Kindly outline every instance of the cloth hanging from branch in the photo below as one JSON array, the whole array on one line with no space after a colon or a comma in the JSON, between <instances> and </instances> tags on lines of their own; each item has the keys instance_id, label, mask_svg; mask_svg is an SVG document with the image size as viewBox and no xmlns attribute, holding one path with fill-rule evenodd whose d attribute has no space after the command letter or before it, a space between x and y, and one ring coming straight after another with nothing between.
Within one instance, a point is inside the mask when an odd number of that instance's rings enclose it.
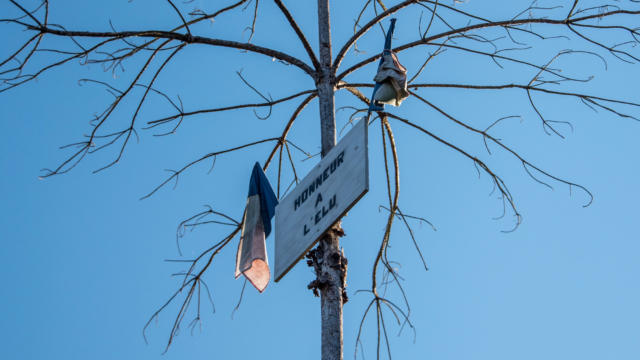
<instances>
[{"instance_id":1,"label":"cloth hanging from branch","mask_svg":"<svg viewBox=\"0 0 640 360\"><path fill-rule=\"evenodd\" d=\"M384 110L383 104L389 104L395 106L399 106L409 95L407 87L407 71L400 63L396 55L391 49L391 42L395 26L396 19L393 18L386 35L384 48L378 68L378 70L373 80L376 82L370 101L369 112L374 111L380 111Z\"/></svg>"},{"instance_id":2,"label":"cloth hanging from branch","mask_svg":"<svg viewBox=\"0 0 640 360\"><path fill-rule=\"evenodd\" d=\"M271 232L271 220L275 213L275 207L279 203L270 184L259 163L256 161L251 175L248 196L241 231L241 235L236 260L235 278L244 275L259 292L263 292L270 280L270 275L265 240Z\"/></svg>"}]
</instances>

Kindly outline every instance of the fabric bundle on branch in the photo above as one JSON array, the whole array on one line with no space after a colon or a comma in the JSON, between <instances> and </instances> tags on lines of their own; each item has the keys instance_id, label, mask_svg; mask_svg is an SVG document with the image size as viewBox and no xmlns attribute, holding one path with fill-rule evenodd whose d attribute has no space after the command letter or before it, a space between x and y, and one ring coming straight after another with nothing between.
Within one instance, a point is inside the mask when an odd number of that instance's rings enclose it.
<instances>
[{"instance_id":1,"label":"fabric bundle on branch","mask_svg":"<svg viewBox=\"0 0 640 360\"><path fill-rule=\"evenodd\" d=\"M237 252L235 276L237 278L241 275L245 276L258 291L263 292L270 280L270 275L265 240L271 232L271 220L275 213L275 207L279 203L258 161L254 166L250 180L249 191L241 231L241 236Z\"/></svg>"},{"instance_id":2,"label":"fabric bundle on branch","mask_svg":"<svg viewBox=\"0 0 640 360\"><path fill-rule=\"evenodd\" d=\"M396 55L391 49L391 41L395 25L396 19L391 19L390 27L386 35L385 43L377 73L373 79L376 83L372 95L369 111L380 111L384 110L383 104L389 104L395 106L399 106L409 95L407 87L407 72L405 67L401 65Z\"/></svg>"},{"instance_id":3,"label":"fabric bundle on branch","mask_svg":"<svg viewBox=\"0 0 640 360\"><path fill-rule=\"evenodd\" d=\"M406 70L400 63L395 53L389 51L385 51L382 56L382 60L379 66L378 71L374 79L375 82L381 84L374 96L376 102L398 106L408 97L409 93L407 89L407 79Z\"/></svg>"}]
</instances>

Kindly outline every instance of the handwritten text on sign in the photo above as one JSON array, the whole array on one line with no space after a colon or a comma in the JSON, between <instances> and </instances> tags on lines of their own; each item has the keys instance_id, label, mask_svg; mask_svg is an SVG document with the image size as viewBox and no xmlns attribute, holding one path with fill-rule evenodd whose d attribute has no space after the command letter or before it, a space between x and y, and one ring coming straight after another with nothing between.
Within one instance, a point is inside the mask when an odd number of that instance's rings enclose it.
<instances>
[{"instance_id":1,"label":"handwritten text on sign","mask_svg":"<svg viewBox=\"0 0 640 360\"><path fill-rule=\"evenodd\" d=\"M276 209L275 232L275 277L277 282L313 247L317 240L357 202L368 190L368 158L366 121L360 120L343 138L278 205Z\"/></svg>"}]
</instances>

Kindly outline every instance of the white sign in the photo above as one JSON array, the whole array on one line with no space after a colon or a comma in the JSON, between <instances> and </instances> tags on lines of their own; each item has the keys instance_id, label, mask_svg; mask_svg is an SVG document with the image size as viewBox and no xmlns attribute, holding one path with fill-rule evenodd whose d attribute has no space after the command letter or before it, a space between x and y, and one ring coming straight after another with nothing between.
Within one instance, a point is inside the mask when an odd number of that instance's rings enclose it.
<instances>
[{"instance_id":1,"label":"white sign","mask_svg":"<svg viewBox=\"0 0 640 360\"><path fill-rule=\"evenodd\" d=\"M276 207L275 220L275 282L279 281L316 243L323 234L347 212L369 189L368 169L368 136L366 119L362 119L342 139L309 173Z\"/></svg>"}]
</instances>

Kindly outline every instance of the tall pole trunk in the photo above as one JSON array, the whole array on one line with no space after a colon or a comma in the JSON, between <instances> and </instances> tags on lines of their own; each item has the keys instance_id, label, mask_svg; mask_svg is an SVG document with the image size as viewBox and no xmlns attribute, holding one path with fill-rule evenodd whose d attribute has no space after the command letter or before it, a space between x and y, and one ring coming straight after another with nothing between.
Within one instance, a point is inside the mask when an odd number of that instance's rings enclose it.
<instances>
[{"instance_id":1,"label":"tall pole trunk","mask_svg":"<svg viewBox=\"0 0 640 360\"><path fill-rule=\"evenodd\" d=\"M343 360L343 320L342 316L343 302L347 300L345 294L346 274L346 261L339 247L339 237L344 235L339 222L322 236L318 247L310 253L310 264L314 266L317 278L310 286L315 292L319 290L321 298L321 342L321 360ZM317 81L321 130L322 156L326 155L336 144L335 108L334 104L335 78L332 69L331 34L330 29L329 0L318 0L319 50L321 67L318 74Z\"/></svg>"},{"instance_id":2,"label":"tall pole trunk","mask_svg":"<svg viewBox=\"0 0 640 360\"><path fill-rule=\"evenodd\" d=\"M321 68L318 75L318 82L317 86L318 92L321 129L322 157L335 146L336 142L335 108L334 103L334 81L331 68L332 56L329 5L329 0L318 0L319 49Z\"/></svg>"}]
</instances>

